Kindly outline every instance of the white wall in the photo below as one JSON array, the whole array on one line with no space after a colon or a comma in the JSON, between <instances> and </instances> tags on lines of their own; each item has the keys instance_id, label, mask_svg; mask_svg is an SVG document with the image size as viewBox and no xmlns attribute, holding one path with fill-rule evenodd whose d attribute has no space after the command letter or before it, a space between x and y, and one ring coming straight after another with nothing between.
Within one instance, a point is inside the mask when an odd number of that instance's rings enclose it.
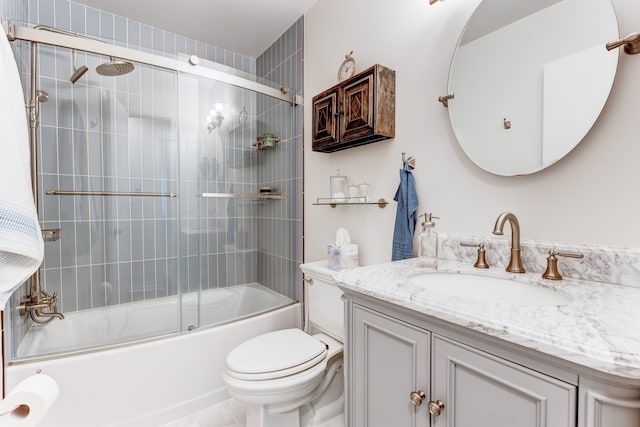
<instances>
[{"instance_id":1,"label":"white wall","mask_svg":"<svg viewBox=\"0 0 640 427\"><path fill-rule=\"evenodd\" d=\"M426 0L387 1L383 0L321 0L305 16L305 174L305 261L325 258L327 243L334 239L336 229L341 226L350 230L354 242L359 243L361 265L389 261L396 205L393 201L386 209L364 206L330 207L310 205L318 197L328 197L329 177L338 168L347 176L371 182L373 195L391 200L397 187L402 151L417 158L417 168L414 172L420 203L419 213L429 211L441 217L436 228L441 232L489 235L498 214L505 210L513 211L520 219L523 239L550 240L565 242L640 247L640 187L640 130L634 129L640 109L640 56L622 55L611 95L602 115L580 145L555 165L537 174L518 177L498 177L482 171L469 160L458 146L450 126L447 111L436 99L446 92L449 66L460 32L480 0L450 0L430 6ZM345 54L353 50L360 71L376 62L396 70L396 138L330 154L311 152L311 100L314 95L335 84L336 71ZM614 0L622 36L640 30L640 3L636 0Z\"/></svg>"}]
</instances>

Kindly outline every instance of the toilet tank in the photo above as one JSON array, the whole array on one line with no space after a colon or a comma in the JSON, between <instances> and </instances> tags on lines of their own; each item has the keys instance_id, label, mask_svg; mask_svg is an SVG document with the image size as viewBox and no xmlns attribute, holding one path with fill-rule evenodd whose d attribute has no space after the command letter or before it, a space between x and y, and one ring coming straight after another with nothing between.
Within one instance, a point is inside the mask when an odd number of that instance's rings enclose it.
<instances>
[{"instance_id":1,"label":"toilet tank","mask_svg":"<svg viewBox=\"0 0 640 427\"><path fill-rule=\"evenodd\" d=\"M338 287L332 277L338 272L328 269L326 260L315 262L302 264L300 267L305 276L307 292L305 303L306 314L308 319L307 330L311 334L323 332L344 343L344 313L343 302L341 298L343 293Z\"/></svg>"}]
</instances>

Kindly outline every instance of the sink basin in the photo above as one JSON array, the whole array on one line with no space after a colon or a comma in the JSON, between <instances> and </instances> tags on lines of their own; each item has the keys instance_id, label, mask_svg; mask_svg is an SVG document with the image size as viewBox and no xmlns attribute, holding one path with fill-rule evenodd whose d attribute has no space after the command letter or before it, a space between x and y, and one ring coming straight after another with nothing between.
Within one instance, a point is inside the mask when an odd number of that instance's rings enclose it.
<instances>
[{"instance_id":1,"label":"sink basin","mask_svg":"<svg viewBox=\"0 0 640 427\"><path fill-rule=\"evenodd\" d=\"M408 280L411 283L432 291L460 298L490 303L497 303L515 305L553 306L571 303L574 298L563 293L541 286L519 282L505 278L498 277L433 271L410 274Z\"/></svg>"}]
</instances>

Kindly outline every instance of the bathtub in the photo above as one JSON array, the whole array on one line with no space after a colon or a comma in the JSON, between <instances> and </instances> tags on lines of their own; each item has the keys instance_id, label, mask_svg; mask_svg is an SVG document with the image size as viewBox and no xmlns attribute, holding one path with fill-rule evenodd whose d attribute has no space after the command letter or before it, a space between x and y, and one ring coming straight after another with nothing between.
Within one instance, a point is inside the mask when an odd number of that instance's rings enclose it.
<instances>
[{"instance_id":1,"label":"bathtub","mask_svg":"<svg viewBox=\"0 0 640 427\"><path fill-rule=\"evenodd\" d=\"M56 320L45 326L32 328L19 347L18 355L35 354L50 356L12 361L6 369L5 374L7 393L23 379L39 370L54 378L60 386L60 396L40 425L50 427L100 427L104 426L139 427L156 427L226 400L227 396L221 375L226 355L230 349L249 338L269 331L298 326L300 322L300 306L289 299L257 284L251 284L202 292L200 296L203 303L198 307L196 295L183 295L183 321L200 320L201 327L185 333L175 333L178 298L168 298L71 313L62 321ZM149 336L149 324L155 325L152 332L156 335L167 334L159 337L126 343L97 350L85 350L95 347ZM53 354L69 348L86 349L78 353Z\"/></svg>"}]
</instances>

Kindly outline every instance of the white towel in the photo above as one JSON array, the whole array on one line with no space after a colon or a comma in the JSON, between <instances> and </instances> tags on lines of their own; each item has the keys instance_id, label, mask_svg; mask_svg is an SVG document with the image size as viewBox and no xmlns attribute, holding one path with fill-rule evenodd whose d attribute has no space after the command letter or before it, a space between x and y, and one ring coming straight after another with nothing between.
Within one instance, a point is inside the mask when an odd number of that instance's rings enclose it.
<instances>
[{"instance_id":1,"label":"white towel","mask_svg":"<svg viewBox=\"0 0 640 427\"><path fill-rule=\"evenodd\" d=\"M31 188L29 142L24 97L16 63L6 34L2 31L0 37L0 310L4 309L6 302L13 291L38 269L42 261L44 248Z\"/></svg>"}]
</instances>

